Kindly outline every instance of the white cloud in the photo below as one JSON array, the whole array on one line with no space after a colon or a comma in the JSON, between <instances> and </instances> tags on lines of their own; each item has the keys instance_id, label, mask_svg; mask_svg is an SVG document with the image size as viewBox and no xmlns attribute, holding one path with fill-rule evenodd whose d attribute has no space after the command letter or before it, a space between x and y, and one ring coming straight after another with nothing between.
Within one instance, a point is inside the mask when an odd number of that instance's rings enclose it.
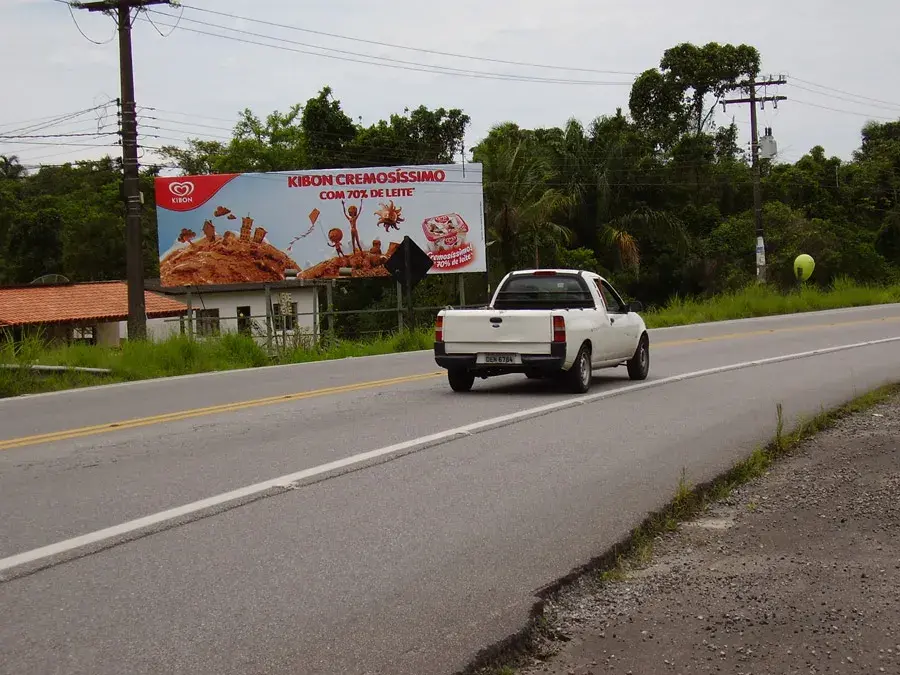
<instances>
[{"instance_id":1,"label":"white cloud","mask_svg":"<svg viewBox=\"0 0 900 675\"><path fill-rule=\"evenodd\" d=\"M391 0L375 5L357 0L310 0L300 3L277 0L191 0L198 7L364 39L491 58L633 72L657 65L664 49L680 42L747 42L760 48L766 69L900 104L900 83L881 74L900 60L892 22L878 19L894 13L894 0L874 0L864 13L855 5L834 0L758 0L750 13L732 3L697 0L631 0L627 3L593 0L492 0L459 0L452 4ZM165 40L150 25L139 21L133 37L138 104L196 115L233 119L238 110L248 106L262 115L309 99L324 85L331 85L348 115L371 122L409 106L460 107L473 118L469 146L499 121L514 120L526 126L563 124L571 115L586 121L627 106L629 86L552 85L452 77L312 56L192 33L190 29L219 31L185 21ZM0 57L6 65L3 84L9 94L0 99L0 129L7 123L89 107L99 95L118 96L117 44L93 45L80 35L64 5L41 0L3 0L0 10ZM867 118L811 107L808 103L894 118L900 115L900 107L879 107L872 100L853 103L798 89L794 79L783 91L791 100L763 112L759 123L773 127L780 148L794 158L819 143L830 153L847 157L858 144L860 128ZM299 32L185 9L184 17L297 41L425 64L440 64L462 69L578 79L612 80L616 76L582 72L516 68L501 64L446 57ZM229 128L228 122L169 115L188 124L156 123L169 129L153 133L182 139L185 130L212 136L227 135L227 131L191 126L191 122ZM109 18L76 11L79 27L94 40L107 40L113 33ZM747 107L734 106L722 120L735 116L746 134ZM24 160L53 153L54 148L35 146L20 153ZM65 147L61 161L99 153Z\"/></svg>"}]
</instances>

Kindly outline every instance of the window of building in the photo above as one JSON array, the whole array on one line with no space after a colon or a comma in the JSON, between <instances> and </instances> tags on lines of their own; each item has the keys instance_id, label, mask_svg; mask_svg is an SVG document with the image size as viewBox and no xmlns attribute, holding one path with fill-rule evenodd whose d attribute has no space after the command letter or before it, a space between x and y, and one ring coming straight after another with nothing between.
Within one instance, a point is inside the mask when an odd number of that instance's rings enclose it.
<instances>
[{"instance_id":1,"label":"window of building","mask_svg":"<svg viewBox=\"0 0 900 675\"><path fill-rule=\"evenodd\" d=\"M277 303L273 305L273 321L274 329L278 331L284 330L288 331L292 331L296 328L298 307L298 303L292 301L287 314L282 314L281 305Z\"/></svg>"},{"instance_id":2,"label":"window of building","mask_svg":"<svg viewBox=\"0 0 900 675\"><path fill-rule=\"evenodd\" d=\"M251 306L237 306L237 325L239 333L250 334L252 325L251 312Z\"/></svg>"},{"instance_id":3,"label":"window of building","mask_svg":"<svg viewBox=\"0 0 900 675\"><path fill-rule=\"evenodd\" d=\"M196 312L197 335L214 335L218 334L220 330L219 309L198 309Z\"/></svg>"},{"instance_id":4,"label":"window of building","mask_svg":"<svg viewBox=\"0 0 900 675\"><path fill-rule=\"evenodd\" d=\"M76 327L73 331L73 342L77 344L85 344L92 345L96 344L96 338L94 328L93 326L87 326L85 327Z\"/></svg>"}]
</instances>

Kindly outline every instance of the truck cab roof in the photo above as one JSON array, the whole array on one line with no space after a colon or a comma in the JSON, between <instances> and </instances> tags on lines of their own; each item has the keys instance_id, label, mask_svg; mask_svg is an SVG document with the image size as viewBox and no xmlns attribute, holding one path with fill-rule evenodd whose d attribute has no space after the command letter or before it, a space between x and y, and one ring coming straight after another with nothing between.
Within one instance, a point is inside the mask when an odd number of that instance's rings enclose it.
<instances>
[{"instance_id":1,"label":"truck cab roof","mask_svg":"<svg viewBox=\"0 0 900 675\"><path fill-rule=\"evenodd\" d=\"M597 273L585 270L557 268L534 268L511 271L506 277L521 276L544 276L563 275L580 276L590 279L602 279L608 282L606 279Z\"/></svg>"}]
</instances>

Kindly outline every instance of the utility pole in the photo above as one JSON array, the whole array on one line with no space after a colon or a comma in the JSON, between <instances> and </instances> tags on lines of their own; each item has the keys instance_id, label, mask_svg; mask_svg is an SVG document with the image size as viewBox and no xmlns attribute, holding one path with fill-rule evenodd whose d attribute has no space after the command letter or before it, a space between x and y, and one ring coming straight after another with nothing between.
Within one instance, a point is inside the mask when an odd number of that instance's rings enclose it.
<instances>
[{"instance_id":1,"label":"utility pole","mask_svg":"<svg viewBox=\"0 0 900 675\"><path fill-rule=\"evenodd\" d=\"M751 149L753 180L753 191L755 226L757 241L756 255L757 281L764 284L766 280L766 268L765 245L762 206L761 181L759 158L759 143L757 121L757 104L764 105L765 102L773 102L777 108L777 101L788 100L784 95L757 97L757 87L787 84L783 76L776 79L771 79L764 81L757 81L753 80L736 85L733 89L745 89L749 95L745 98L725 100L721 102L724 111L729 104L749 104L750 108L751 136Z\"/></svg>"},{"instance_id":2,"label":"utility pole","mask_svg":"<svg viewBox=\"0 0 900 675\"><path fill-rule=\"evenodd\" d=\"M130 341L146 338L146 313L144 287L143 249L143 236L141 220L142 207L139 180L138 144L131 33L132 29L131 9L139 10L154 5L171 5L170 0L101 0L94 2L71 2L73 7L90 11L106 13L116 20L118 27L120 71L123 165L123 181L126 216L126 271L128 295L128 337Z\"/></svg>"}]
</instances>

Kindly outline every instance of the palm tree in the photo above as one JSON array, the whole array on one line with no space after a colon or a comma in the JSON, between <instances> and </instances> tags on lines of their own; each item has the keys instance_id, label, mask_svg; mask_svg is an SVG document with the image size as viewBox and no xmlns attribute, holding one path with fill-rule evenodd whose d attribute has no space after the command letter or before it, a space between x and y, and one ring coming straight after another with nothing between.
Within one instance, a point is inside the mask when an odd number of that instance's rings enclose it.
<instances>
[{"instance_id":1,"label":"palm tree","mask_svg":"<svg viewBox=\"0 0 900 675\"><path fill-rule=\"evenodd\" d=\"M636 233L653 229L664 234L667 239L680 252L684 252L689 242L687 233L680 220L666 211L655 210L646 206L640 206L635 209L604 223L600 231L600 241L616 250L622 266L638 270L641 260L641 254Z\"/></svg>"},{"instance_id":2,"label":"palm tree","mask_svg":"<svg viewBox=\"0 0 900 675\"><path fill-rule=\"evenodd\" d=\"M21 177L25 171L25 167L21 165L17 156L13 155L8 156L4 155L0 155L0 178L6 178L13 179Z\"/></svg>"},{"instance_id":3,"label":"palm tree","mask_svg":"<svg viewBox=\"0 0 900 675\"><path fill-rule=\"evenodd\" d=\"M572 205L570 217L584 237L597 238L590 244L599 243L601 247L612 250L623 267L638 268L641 260L638 239L651 229L661 233L679 249L688 241L682 224L671 214L642 205L622 213L622 205L635 202L626 178L642 159L651 160L651 155L644 156L633 141L629 123L619 110L616 116L600 118L594 121L588 134L577 120L570 120L556 144L554 161L560 166L561 178Z\"/></svg>"},{"instance_id":4,"label":"palm tree","mask_svg":"<svg viewBox=\"0 0 900 675\"><path fill-rule=\"evenodd\" d=\"M546 156L541 155L528 136L520 133L515 137L499 137L500 128L495 126L487 140L475 151L476 160L483 162L485 178L485 196L488 213L488 233L500 250L500 258L505 272L513 269L526 250L529 258L533 253L535 266L540 266L540 251L542 247L552 248L568 243L573 233L556 219L572 202L572 198L552 185L554 177L551 164Z\"/></svg>"}]
</instances>

